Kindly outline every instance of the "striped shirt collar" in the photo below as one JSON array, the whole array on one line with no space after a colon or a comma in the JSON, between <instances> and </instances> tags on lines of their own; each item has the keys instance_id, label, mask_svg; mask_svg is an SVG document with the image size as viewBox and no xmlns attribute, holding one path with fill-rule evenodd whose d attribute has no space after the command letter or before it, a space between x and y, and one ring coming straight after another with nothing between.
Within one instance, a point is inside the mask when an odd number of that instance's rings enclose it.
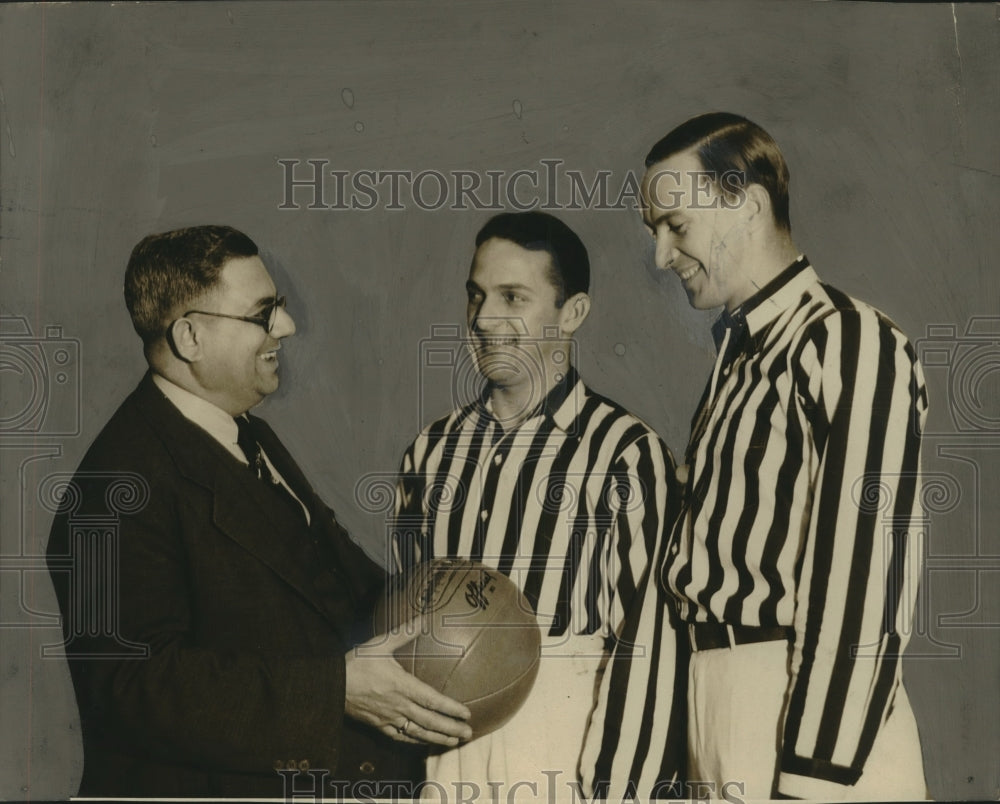
<instances>
[{"instance_id":1,"label":"striped shirt collar","mask_svg":"<svg viewBox=\"0 0 1000 804\"><path fill-rule=\"evenodd\" d=\"M587 392L575 367L570 365L564 377L549 392L539 405L524 421L529 421L540 416L547 418L563 431L570 432L582 406L582 398ZM490 404L491 386L487 384L479 399L468 405L459 414L456 424L460 427L475 412L493 419L492 405Z\"/></svg>"},{"instance_id":2,"label":"striped shirt collar","mask_svg":"<svg viewBox=\"0 0 1000 804\"><path fill-rule=\"evenodd\" d=\"M745 327L751 335L755 335L772 322L783 312L798 301L807 287L819 279L805 255L800 255L795 261L732 312L724 310L712 327L712 333L717 348L721 348L727 328L735 330L734 335L739 335Z\"/></svg>"}]
</instances>

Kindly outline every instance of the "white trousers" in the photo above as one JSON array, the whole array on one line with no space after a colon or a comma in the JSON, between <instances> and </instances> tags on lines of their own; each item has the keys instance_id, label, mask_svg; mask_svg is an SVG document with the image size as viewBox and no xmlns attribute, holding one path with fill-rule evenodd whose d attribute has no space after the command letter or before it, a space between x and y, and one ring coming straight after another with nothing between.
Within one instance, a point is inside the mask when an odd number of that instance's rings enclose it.
<instances>
[{"instance_id":1,"label":"white trousers","mask_svg":"<svg viewBox=\"0 0 1000 804\"><path fill-rule=\"evenodd\" d=\"M578 767L585 734L600 682L599 674L604 656L603 639L597 636L570 636L556 639L543 638L538 676L530 694L517 714L500 729L442 753L431 755L427 761L427 781L421 789L421 799L426 802L452 803L458 801L506 803L531 801L572 800L578 777Z\"/></svg>"},{"instance_id":2,"label":"white trousers","mask_svg":"<svg viewBox=\"0 0 1000 804\"><path fill-rule=\"evenodd\" d=\"M693 652L689 667L688 709L689 785L704 783L701 788L689 787L691 797L750 801L770 799L775 791L786 694L789 682L789 644L782 640ZM878 734L861 778L855 785L835 788L842 798L858 800L922 800L927 796L916 724L903 685L897 689L891 714ZM815 798L833 798L828 787Z\"/></svg>"}]
</instances>

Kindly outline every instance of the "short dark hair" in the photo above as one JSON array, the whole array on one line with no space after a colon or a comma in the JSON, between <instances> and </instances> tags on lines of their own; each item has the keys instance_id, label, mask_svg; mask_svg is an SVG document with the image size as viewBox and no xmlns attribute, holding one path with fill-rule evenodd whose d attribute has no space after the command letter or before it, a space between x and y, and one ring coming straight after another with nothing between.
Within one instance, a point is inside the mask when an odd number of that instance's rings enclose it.
<instances>
[{"instance_id":1,"label":"short dark hair","mask_svg":"<svg viewBox=\"0 0 1000 804\"><path fill-rule=\"evenodd\" d=\"M718 177L734 172L742 176L744 185L757 184L765 188L770 198L775 224L786 232L790 232L789 197L788 193L789 173L787 165L775 140L760 126L739 115L723 112L714 112L694 117L674 129L654 145L646 157L645 165L648 169L664 159L694 147L703 168Z\"/></svg>"},{"instance_id":2,"label":"short dark hair","mask_svg":"<svg viewBox=\"0 0 1000 804\"><path fill-rule=\"evenodd\" d=\"M147 347L163 335L171 317L178 307L196 298L217 285L222 267L230 258L252 257L258 254L258 247L248 236L229 226L205 225L180 229L146 236L133 249L125 274L124 297L134 328Z\"/></svg>"},{"instance_id":3,"label":"short dark hair","mask_svg":"<svg viewBox=\"0 0 1000 804\"><path fill-rule=\"evenodd\" d=\"M548 252L550 259L549 280L557 291L556 306L561 307L567 299L576 294L589 291L590 277L590 263L587 250L580 238L564 223L554 216L537 211L502 213L493 217L479 230L475 241L477 249L490 238L498 238L508 240L528 250Z\"/></svg>"}]
</instances>

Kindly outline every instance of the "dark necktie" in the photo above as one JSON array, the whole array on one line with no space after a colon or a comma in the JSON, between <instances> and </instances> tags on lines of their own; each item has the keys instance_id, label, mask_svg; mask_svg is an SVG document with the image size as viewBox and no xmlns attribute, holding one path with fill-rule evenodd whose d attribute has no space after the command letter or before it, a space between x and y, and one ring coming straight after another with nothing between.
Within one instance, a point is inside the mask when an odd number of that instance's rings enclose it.
<instances>
[{"instance_id":1,"label":"dark necktie","mask_svg":"<svg viewBox=\"0 0 1000 804\"><path fill-rule=\"evenodd\" d=\"M305 517L304 511L300 503L284 485L275 478L265 460L260 446L253 434L249 420L243 416L234 417L238 430L237 443L249 462L249 468L259 480L265 481L266 485L270 487L300 516Z\"/></svg>"},{"instance_id":2,"label":"dark necktie","mask_svg":"<svg viewBox=\"0 0 1000 804\"><path fill-rule=\"evenodd\" d=\"M748 334L748 328L745 314L742 308L738 308L732 313L724 310L713 329L713 333L718 349L725 341L725 349L722 355L722 368L728 368L745 347ZM728 339L726 336L728 330Z\"/></svg>"}]
</instances>

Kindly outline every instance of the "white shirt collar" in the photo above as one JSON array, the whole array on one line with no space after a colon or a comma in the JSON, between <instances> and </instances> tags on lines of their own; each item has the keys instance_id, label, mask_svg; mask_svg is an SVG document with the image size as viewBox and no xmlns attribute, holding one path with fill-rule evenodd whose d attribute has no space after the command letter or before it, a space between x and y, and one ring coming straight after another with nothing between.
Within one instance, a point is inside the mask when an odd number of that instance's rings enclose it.
<instances>
[{"instance_id":1,"label":"white shirt collar","mask_svg":"<svg viewBox=\"0 0 1000 804\"><path fill-rule=\"evenodd\" d=\"M249 465L246 455L237 443L238 429L235 419L222 409L153 372L152 377L154 383L168 399L185 417L204 430L244 465ZM263 450L261 455L270 469L274 482L280 482L285 488L301 505L307 522L311 522L311 516L305 503L291 488Z\"/></svg>"},{"instance_id":2,"label":"white shirt collar","mask_svg":"<svg viewBox=\"0 0 1000 804\"><path fill-rule=\"evenodd\" d=\"M204 430L241 462L247 464L246 456L237 444L238 430L235 420L224 410L154 372L152 376L154 384L186 418Z\"/></svg>"}]
</instances>

